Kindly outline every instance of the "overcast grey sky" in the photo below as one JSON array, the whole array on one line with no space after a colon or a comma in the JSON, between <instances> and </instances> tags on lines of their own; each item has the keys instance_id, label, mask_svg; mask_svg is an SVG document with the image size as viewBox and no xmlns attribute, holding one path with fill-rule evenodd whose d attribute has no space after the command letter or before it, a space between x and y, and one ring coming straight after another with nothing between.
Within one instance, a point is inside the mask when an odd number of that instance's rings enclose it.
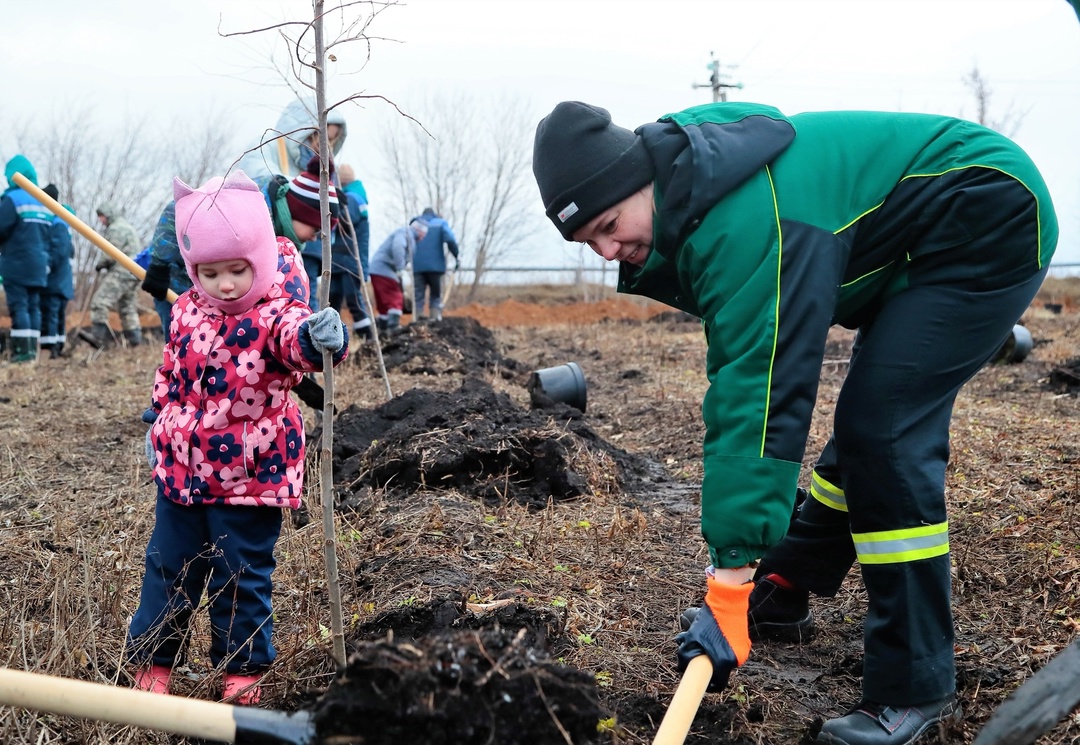
<instances>
[{"instance_id":1,"label":"overcast grey sky","mask_svg":"<svg viewBox=\"0 0 1080 745\"><path fill-rule=\"evenodd\" d=\"M537 121L560 100L578 99L609 108L616 122L630 129L674 110L711 100L710 90L691 87L707 82L710 51L716 54L733 84L728 98L772 104L786 113L832 109L907 110L975 117L975 101L961 81L976 65L992 89L991 116L1022 115L1015 138L1030 154L1046 176L1062 227L1057 261L1080 261L1080 22L1066 0L405 0L379 14L368 32L385 39L373 41L370 63L362 65L368 49L359 44L338 48L328 91L332 99L362 90L401 102L429 90L464 91L478 97L514 92L533 106ZM302 0L96 0L5 3L0 33L0 77L5 111L46 118L59 107L95 104L103 117L149 112L165 126L179 126L212 107L223 107L238 125L241 145L272 124L292 95L270 68L273 34L223 38L217 32L250 30L286 19L310 18L311 4ZM354 163L373 197L373 242L395 226L379 214L378 126L391 111L382 103L346 111L351 133L340 161ZM542 222L535 244L526 249L559 265L578 253ZM12 148L0 115L0 156L11 157Z\"/></svg>"}]
</instances>

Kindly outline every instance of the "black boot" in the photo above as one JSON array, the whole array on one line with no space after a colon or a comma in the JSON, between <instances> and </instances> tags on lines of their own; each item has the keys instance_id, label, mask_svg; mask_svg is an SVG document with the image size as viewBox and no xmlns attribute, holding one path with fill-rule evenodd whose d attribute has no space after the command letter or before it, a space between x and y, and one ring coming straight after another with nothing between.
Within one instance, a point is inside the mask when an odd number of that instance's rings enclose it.
<instances>
[{"instance_id":1,"label":"black boot","mask_svg":"<svg viewBox=\"0 0 1080 745\"><path fill-rule=\"evenodd\" d=\"M358 326L354 325L353 330L353 337L362 344L370 344L374 342L374 330L369 322L366 326Z\"/></svg>"},{"instance_id":2,"label":"black boot","mask_svg":"<svg viewBox=\"0 0 1080 745\"><path fill-rule=\"evenodd\" d=\"M108 341L112 339L112 332L110 328L107 324L99 323L93 323L89 329L80 329L78 333L79 338L85 341L96 349L101 349L105 347Z\"/></svg>"},{"instance_id":3,"label":"black boot","mask_svg":"<svg viewBox=\"0 0 1080 745\"><path fill-rule=\"evenodd\" d=\"M401 314L392 313L388 315L386 325L385 334L388 338L393 337L403 332L404 330L401 326Z\"/></svg>"},{"instance_id":4,"label":"black boot","mask_svg":"<svg viewBox=\"0 0 1080 745\"><path fill-rule=\"evenodd\" d=\"M809 592L787 588L778 582L775 575L769 575L757 581L749 599L749 630L752 641L773 640L799 643L810 640L814 634L814 622L809 606Z\"/></svg>"},{"instance_id":5,"label":"black boot","mask_svg":"<svg viewBox=\"0 0 1080 745\"><path fill-rule=\"evenodd\" d=\"M915 706L891 706L863 701L844 716L826 721L814 742L834 745L912 745L937 724L959 719L961 712L953 694L942 699Z\"/></svg>"},{"instance_id":6,"label":"black boot","mask_svg":"<svg viewBox=\"0 0 1080 745\"><path fill-rule=\"evenodd\" d=\"M124 338L128 346L133 347L139 346L142 342L141 329L132 329L130 330L124 330L123 333Z\"/></svg>"}]
</instances>

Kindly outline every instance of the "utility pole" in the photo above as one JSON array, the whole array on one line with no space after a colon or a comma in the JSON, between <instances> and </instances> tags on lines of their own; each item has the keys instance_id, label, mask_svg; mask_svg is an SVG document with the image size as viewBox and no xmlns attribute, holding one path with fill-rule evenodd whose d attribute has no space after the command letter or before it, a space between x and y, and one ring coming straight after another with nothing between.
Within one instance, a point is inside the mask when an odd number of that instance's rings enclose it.
<instances>
[{"instance_id":1,"label":"utility pole","mask_svg":"<svg viewBox=\"0 0 1080 745\"><path fill-rule=\"evenodd\" d=\"M714 103L727 101L727 88L743 89L743 82L733 83L725 82L729 76L721 72L719 62L716 58L714 52L710 52L710 56L711 60L707 67L710 72L710 82L706 84L692 84L692 88L711 88ZM728 65L728 69L734 69L735 66Z\"/></svg>"}]
</instances>

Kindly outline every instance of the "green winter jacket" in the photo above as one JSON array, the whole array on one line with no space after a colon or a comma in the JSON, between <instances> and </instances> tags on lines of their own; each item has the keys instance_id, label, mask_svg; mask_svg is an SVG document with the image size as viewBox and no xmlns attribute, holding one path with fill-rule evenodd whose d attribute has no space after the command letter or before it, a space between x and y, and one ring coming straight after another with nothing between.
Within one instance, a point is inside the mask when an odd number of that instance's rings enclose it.
<instances>
[{"instance_id":1,"label":"green winter jacket","mask_svg":"<svg viewBox=\"0 0 1080 745\"><path fill-rule=\"evenodd\" d=\"M1026 154L1007 138L973 123L940 116L870 112L821 112L786 117L776 109L756 104L722 103L695 107L638 128L655 166L653 249L644 267L621 264L619 291L649 296L702 318L706 330L709 389L701 406L705 423L702 531L716 567L738 567L758 559L786 533L816 396L827 333L833 323L858 329L884 300L905 288L913 260L951 250L942 267L939 281L1004 272L1028 276L1050 261L1058 231L1046 186ZM1011 189L1038 203L1041 234L1031 236L1029 255L1005 257L965 250L970 231L948 209L950 191L976 178L1017 179L1026 190ZM935 240L926 240L921 225L933 223Z\"/></svg>"}]
</instances>

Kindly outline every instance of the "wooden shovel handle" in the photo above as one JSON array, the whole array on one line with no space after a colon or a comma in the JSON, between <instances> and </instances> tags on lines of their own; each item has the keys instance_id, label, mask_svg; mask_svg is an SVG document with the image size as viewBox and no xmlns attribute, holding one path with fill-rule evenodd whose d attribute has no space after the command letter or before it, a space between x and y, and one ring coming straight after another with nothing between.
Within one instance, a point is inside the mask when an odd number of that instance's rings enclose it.
<instances>
[{"instance_id":1,"label":"wooden shovel handle","mask_svg":"<svg viewBox=\"0 0 1080 745\"><path fill-rule=\"evenodd\" d=\"M233 705L134 690L40 674L0 668L0 704L70 716L105 721L192 737L230 743L237 741Z\"/></svg>"},{"instance_id":2,"label":"wooden shovel handle","mask_svg":"<svg viewBox=\"0 0 1080 745\"><path fill-rule=\"evenodd\" d=\"M14 173L11 180L23 189L101 250L117 261L136 277L141 280L145 278L145 270L131 258L118 249L92 228L68 210L21 174ZM175 302L178 296L171 290L167 290L167 298L170 303Z\"/></svg>"},{"instance_id":3,"label":"wooden shovel handle","mask_svg":"<svg viewBox=\"0 0 1080 745\"><path fill-rule=\"evenodd\" d=\"M703 696L706 691L713 674L713 666L708 656L703 654L691 659L676 690L653 741L653 745L682 745L688 733Z\"/></svg>"}]
</instances>

